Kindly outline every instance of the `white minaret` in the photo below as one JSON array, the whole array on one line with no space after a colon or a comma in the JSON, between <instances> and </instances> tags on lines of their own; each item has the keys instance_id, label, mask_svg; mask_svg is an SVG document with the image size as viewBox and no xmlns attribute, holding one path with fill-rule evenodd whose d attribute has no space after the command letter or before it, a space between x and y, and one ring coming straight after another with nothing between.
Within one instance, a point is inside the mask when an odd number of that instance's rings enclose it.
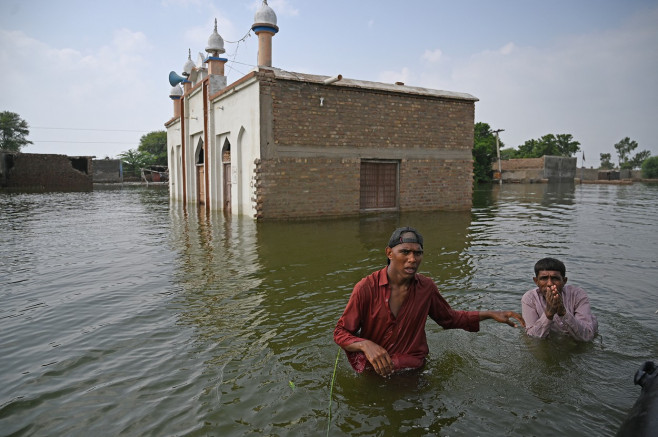
<instances>
[{"instance_id":1,"label":"white minaret","mask_svg":"<svg viewBox=\"0 0 658 437\"><path fill-rule=\"evenodd\" d=\"M277 24L277 17L273 10L267 5L267 0L264 0L261 6L254 16L254 24L252 25L252 29L258 37L259 42L258 55L258 66L272 67L272 38L279 30Z\"/></svg>"},{"instance_id":2,"label":"white minaret","mask_svg":"<svg viewBox=\"0 0 658 437\"><path fill-rule=\"evenodd\" d=\"M187 93L191 88L190 76L193 70L196 66L194 62L192 61L191 56L191 49L188 49L188 59L183 66L183 70L182 74L186 79L182 82L184 87L184 92Z\"/></svg>"},{"instance_id":3,"label":"white minaret","mask_svg":"<svg viewBox=\"0 0 658 437\"><path fill-rule=\"evenodd\" d=\"M224 41L217 31L217 19L215 19L215 25L213 33L210 36L208 40L208 44L205 50L209 55L205 60L205 62L208 66L208 70L210 87L210 95L214 94L220 90L225 88L227 84L227 80L224 69L227 58L220 57L219 55L225 53L224 45Z\"/></svg>"},{"instance_id":4,"label":"white minaret","mask_svg":"<svg viewBox=\"0 0 658 437\"><path fill-rule=\"evenodd\" d=\"M173 102L174 114L174 118L177 118L181 116L181 105L183 94L183 90L178 83L171 88L169 97Z\"/></svg>"},{"instance_id":5,"label":"white minaret","mask_svg":"<svg viewBox=\"0 0 658 437\"><path fill-rule=\"evenodd\" d=\"M214 30L208 40L208 46L204 49L209 55L205 62L208 64L208 74L224 75L224 65L228 59L219 57L219 55L225 53L224 45L224 41L217 31L217 18L215 21Z\"/></svg>"}]
</instances>

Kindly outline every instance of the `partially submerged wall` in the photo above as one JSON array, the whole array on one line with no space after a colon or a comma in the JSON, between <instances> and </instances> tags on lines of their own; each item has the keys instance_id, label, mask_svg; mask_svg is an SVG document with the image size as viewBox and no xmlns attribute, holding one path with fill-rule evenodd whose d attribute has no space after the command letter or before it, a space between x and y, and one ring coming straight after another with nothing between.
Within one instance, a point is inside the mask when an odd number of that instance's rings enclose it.
<instances>
[{"instance_id":1,"label":"partially submerged wall","mask_svg":"<svg viewBox=\"0 0 658 437\"><path fill-rule=\"evenodd\" d=\"M104 159L102 160L93 160L93 182L98 183L119 183L123 182L123 173L121 160L115 159Z\"/></svg>"},{"instance_id":2,"label":"partially submerged wall","mask_svg":"<svg viewBox=\"0 0 658 437\"><path fill-rule=\"evenodd\" d=\"M547 155L540 158L535 158L513 159L501 161L502 179L505 182L532 182L548 180L549 181L561 181L572 180L577 176L576 172L577 158L552 156ZM492 163L492 169L497 173L498 166L498 162Z\"/></svg>"},{"instance_id":3,"label":"partially submerged wall","mask_svg":"<svg viewBox=\"0 0 658 437\"><path fill-rule=\"evenodd\" d=\"M576 172L577 158L573 157L544 156L544 177L550 181L564 181L568 180L572 181L576 176Z\"/></svg>"},{"instance_id":4,"label":"partially submerged wall","mask_svg":"<svg viewBox=\"0 0 658 437\"><path fill-rule=\"evenodd\" d=\"M70 157L65 155L43 154L34 154L7 152L0 152L0 158L2 173L0 177L0 186L4 189L11 190L44 191L89 191L93 189L92 157Z\"/></svg>"},{"instance_id":5,"label":"partially submerged wall","mask_svg":"<svg viewBox=\"0 0 658 437\"><path fill-rule=\"evenodd\" d=\"M352 86L326 86L318 83L278 79L270 82L262 81L261 88L272 101L271 126L272 138L263 142L262 158L258 162L255 187L257 218L284 218L353 215L368 210L360 206L361 164L365 161L397 164L397 179L393 185L397 193L397 205L393 208L401 211L424 210L470 210L472 203L472 163L474 100L454 99Z\"/></svg>"}]
</instances>

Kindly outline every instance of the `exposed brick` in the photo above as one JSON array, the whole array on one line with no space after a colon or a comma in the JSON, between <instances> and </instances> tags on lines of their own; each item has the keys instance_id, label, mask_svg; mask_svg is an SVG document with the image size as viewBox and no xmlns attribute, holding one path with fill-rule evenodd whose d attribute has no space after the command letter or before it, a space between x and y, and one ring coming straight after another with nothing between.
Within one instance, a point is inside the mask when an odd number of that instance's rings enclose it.
<instances>
[{"instance_id":1,"label":"exposed brick","mask_svg":"<svg viewBox=\"0 0 658 437\"><path fill-rule=\"evenodd\" d=\"M469 156L473 146L474 102L343 87L329 87L311 83L279 80L267 84L267 92L273 101L273 136L275 145L295 147L303 153L304 148L316 150L320 148L370 151L377 150L376 156L363 155L352 158L338 158L316 157L263 159L255 170L260 176L255 185L255 197L257 201L257 217L284 218L351 215L359 213L361 159L391 159L390 156L421 151L460 151ZM472 159L406 159L396 159L399 163L399 210L469 210L472 204ZM319 104L322 96L323 106Z\"/></svg>"}]
</instances>

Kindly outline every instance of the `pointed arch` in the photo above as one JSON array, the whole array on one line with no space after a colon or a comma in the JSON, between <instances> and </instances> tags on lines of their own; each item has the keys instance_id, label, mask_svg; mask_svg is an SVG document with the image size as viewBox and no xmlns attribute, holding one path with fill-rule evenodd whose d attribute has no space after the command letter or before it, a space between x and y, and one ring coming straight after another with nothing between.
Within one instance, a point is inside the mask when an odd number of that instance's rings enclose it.
<instances>
[{"instance_id":1,"label":"pointed arch","mask_svg":"<svg viewBox=\"0 0 658 437\"><path fill-rule=\"evenodd\" d=\"M195 151L195 161L196 165L203 164L205 159L204 152L204 143L202 138L199 138Z\"/></svg>"}]
</instances>

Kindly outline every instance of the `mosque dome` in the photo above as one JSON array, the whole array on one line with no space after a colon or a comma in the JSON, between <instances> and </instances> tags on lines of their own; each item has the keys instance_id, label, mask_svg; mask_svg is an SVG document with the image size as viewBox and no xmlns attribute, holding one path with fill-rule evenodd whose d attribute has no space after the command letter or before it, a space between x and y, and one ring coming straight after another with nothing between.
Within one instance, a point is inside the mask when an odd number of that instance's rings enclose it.
<instances>
[{"instance_id":1,"label":"mosque dome","mask_svg":"<svg viewBox=\"0 0 658 437\"><path fill-rule=\"evenodd\" d=\"M224 45L224 41L222 37L218 34L217 27L217 19L215 19L215 25L214 30L208 40L208 45L205 50L207 52L211 54L218 54L225 53Z\"/></svg>"},{"instance_id":2,"label":"mosque dome","mask_svg":"<svg viewBox=\"0 0 658 437\"><path fill-rule=\"evenodd\" d=\"M277 18L275 12L269 6L267 3L267 0L263 0L263 2L261 6L254 16L254 25L268 25L273 27L278 30L277 23Z\"/></svg>"},{"instance_id":3,"label":"mosque dome","mask_svg":"<svg viewBox=\"0 0 658 437\"><path fill-rule=\"evenodd\" d=\"M188 53L188 59L184 65L183 68L183 73L181 73L185 76L189 76L194 68L196 67L195 63L192 61L191 56L191 48Z\"/></svg>"}]
</instances>

